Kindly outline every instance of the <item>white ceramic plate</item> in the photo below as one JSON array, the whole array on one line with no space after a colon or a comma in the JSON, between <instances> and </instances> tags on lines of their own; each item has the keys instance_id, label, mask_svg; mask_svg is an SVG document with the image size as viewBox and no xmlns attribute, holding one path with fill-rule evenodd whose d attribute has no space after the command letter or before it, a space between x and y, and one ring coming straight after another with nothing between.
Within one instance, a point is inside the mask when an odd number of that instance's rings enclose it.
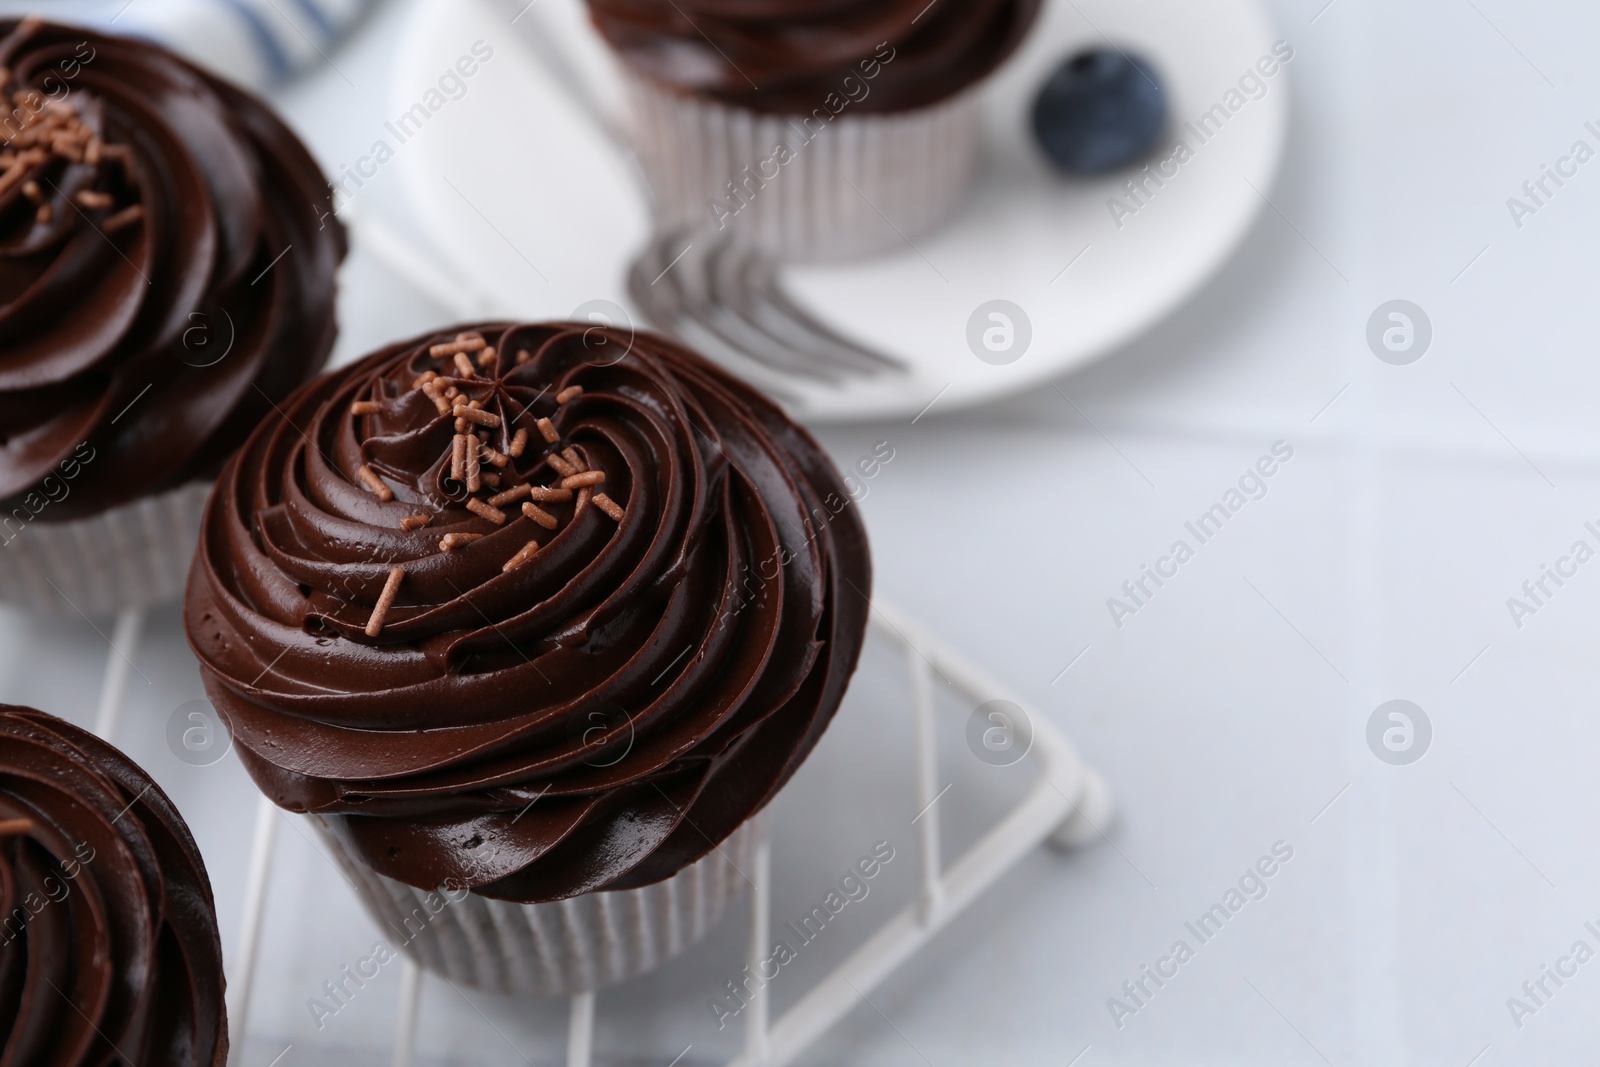
<instances>
[{"instance_id":1,"label":"white ceramic plate","mask_svg":"<svg viewBox=\"0 0 1600 1067\"><path fill-rule=\"evenodd\" d=\"M1050 0L1027 44L989 84L989 140L983 176L975 193L950 225L901 253L842 266L790 268L784 277L797 302L839 332L905 361L910 373L854 379L841 387L795 383L791 406L802 419L825 421L915 416L935 400L941 412L1016 392L1111 352L1174 310L1229 258L1270 194L1286 133L1293 62L1275 63L1273 30L1258 0ZM497 313L562 318L595 299L627 306L626 271L649 234L648 216L633 162L596 120L618 107L615 67L584 15L581 0L539 0L522 11L509 0L419 0L398 59L391 97L393 115L438 105L396 151L410 201L450 268ZM1049 69L1070 52L1109 41L1154 60L1175 109L1171 142L1184 141L1193 155L1161 186L1115 218L1109 202L1130 175L1092 182L1059 178L1044 165L1027 131L1027 107ZM997 299L1020 307L1032 329L1029 345L979 359L969 341L969 325L981 306ZM428 93L479 41L494 53L441 94ZM1191 127L1209 112L1214 117L1203 135ZM547 50L531 47L529 36L549 40Z\"/></svg>"}]
</instances>

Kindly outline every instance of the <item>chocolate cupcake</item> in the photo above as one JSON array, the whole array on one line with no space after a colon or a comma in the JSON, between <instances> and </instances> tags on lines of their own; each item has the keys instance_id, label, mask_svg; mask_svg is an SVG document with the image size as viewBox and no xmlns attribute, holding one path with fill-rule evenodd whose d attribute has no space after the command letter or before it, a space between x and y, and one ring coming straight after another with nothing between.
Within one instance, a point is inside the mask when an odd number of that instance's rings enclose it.
<instances>
[{"instance_id":1,"label":"chocolate cupcake","mask_svg":"<svg viewBox=\"0 0 1600 1067\"><path fill-rule=\"evenodd\" d=\"M748 386L666 339L574 324L507 325L497 322L399 343L304 387L263 424L224 471L208 509L186 599L186 627L208 691L257 785L283 808L314 814L372 910L392 929L409 931L405 950L433 969L480 988L547 993L597 988L654 966L706 930L741 890L759 813L809 753L834 714L857 659L867 616L870 569L864 533L841 478L812 439Z\"/></svg>"},{"instance_id":2,"label":"chocolate cupcake","mask_svg":"<svg viewBox=\"0 0 1600 1067\"><path fill-rule=\"evenodd\" d=\"M628 84L636 146L654 192L662 228L722 230L785 258L841 259L899 247L944 221L971 183L982 135L978 86L1012 53L1034 23L1041 0L978 0L930 5L924 0L775 0L741 7L720 0L588 0L596 26L622 58Z\"/></svg>"},{"instance_id":3,"label":"chocolate cupcake","mask_svg":"<svg viewBox=\"0 0 1600 1067\"><path fill-rule=\"evenodd\" d=\"M168 1067L222 1067L228 1050L221 951L211 888L197 848L182 818L155 783L116 748L61 720L31 709L0 705L0 1063L73 1067L123 1062Z\"/></svg>"},{"instance_id":4,"label":"chocolate cupcake","mask_svg":"<svg viewBox=\"0 0 1600 1067\"><path fill-rule=\"evenodd\" d=\"M181 592L210 481L250 429L324 363L334 339L334 273L347 248L326 181L304 147L262 102L150 44L27 19L0 24L0 180L0 599L62 611L103 612L176 598Z\"/></svg>"}]
</instances>

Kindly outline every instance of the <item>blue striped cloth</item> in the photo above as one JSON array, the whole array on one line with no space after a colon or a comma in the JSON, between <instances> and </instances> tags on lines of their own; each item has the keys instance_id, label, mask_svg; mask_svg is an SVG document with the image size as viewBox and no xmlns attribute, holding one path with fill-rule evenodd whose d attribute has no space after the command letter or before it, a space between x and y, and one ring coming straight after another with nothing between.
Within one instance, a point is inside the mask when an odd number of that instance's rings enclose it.
<instances>
[{"instance_id":1,"label":"blue striped cloth","mask_svg":"<svg viewBox=\"0 0 1600 1067\"><path fill-rule=\"evenodd\" d=\"M378 0L100 0L58 0L47 4L2 0L0 11L6 14L40 13L54 21L77 22L110 32L154 40L237 83L258 89L268 88L325 62L322 54L331 52L342 36Z\"/></svg>"}]
</instances>

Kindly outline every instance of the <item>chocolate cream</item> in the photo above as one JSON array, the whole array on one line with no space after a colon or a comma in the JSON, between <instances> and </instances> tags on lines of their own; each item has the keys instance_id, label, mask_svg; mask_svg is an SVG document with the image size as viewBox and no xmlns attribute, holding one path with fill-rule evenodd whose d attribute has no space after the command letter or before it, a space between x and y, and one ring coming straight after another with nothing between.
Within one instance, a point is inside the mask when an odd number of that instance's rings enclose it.
<instances>
[{"instance_id":1,"label":"chocolate cream","mask_svg":"<svg viewBox=\"0 0 1600 1067\"><path fill-rule=\"evenodd\" d=\"M0 705L0 1063L76 1067L125 1062L173 1067L223 1067L228 1049L222 959L211 886L193 838L168 798L142 770L109 744L59 719L28 708Z\"/></svg>"},{"instance_id":2,"label":"chocolate cream","mask_svg":"<svg viewBox=\"0 0 1600 1067\"><path fill-rule=\"evenodd\" d=\"M334 274L347 248L326 181L304 147L262 102L151 44L28 19L0 21L0 512L24 512L44 523L78 518L214 473L255 424L325 361L334 339Z\"/></svg>"},{"instance_id":3,"label":"chocolate cream","mask_svg":"<svg viewBox=\"0 0 1600 1067\"><path fill-rule=\"evenodd\" d=\"M465 886L486 897L532 903L661 881L706 854L770 799L809 753L838 707L863 641L871 579L865 533L841 477L812 439L751 388L667 339L581 325L489 323L399 343L302 388L260 427L222 474L207 514L186 600L186 626L208 690L257 785L283 808L326 815L331 829L377 872L416 887Z\"/></svg>"},{"instance_id":4,"label":"chocolate cream","mask_svg":"<svg viewBox=\"0 0 1600 1067\"><path fill-rule=\"evenodd\" d=\"M666 85L761 112L804 115L828 106L829 97L851 99L852 113L902 111L932 105L981 80L1011 54L1033 23L1041 0L845 0L588 0L596 27L632 68Z\"/></svg>"}]
</instances>

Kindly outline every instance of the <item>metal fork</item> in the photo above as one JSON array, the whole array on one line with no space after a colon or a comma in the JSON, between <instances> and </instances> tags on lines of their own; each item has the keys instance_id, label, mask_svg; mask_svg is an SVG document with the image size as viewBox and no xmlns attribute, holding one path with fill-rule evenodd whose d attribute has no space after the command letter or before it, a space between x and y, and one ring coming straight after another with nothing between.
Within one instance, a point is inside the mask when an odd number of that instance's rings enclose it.
<instances>
[{"instance_id":1,"label":"metal fork","mask_svg":"<svg viewBox=\"0 0 1600 1067\"><path fill-rule=\"evenodd\" d=\"M847 339L796 304L780 284L777 262L760 251L709 230L657 234L636 258L629 272L629 293L644 315L657 325L725 361L750 364L785 378L803 378L837 385L853 377L905 371L900 361Z\"/></svg>"}]
</instances>

